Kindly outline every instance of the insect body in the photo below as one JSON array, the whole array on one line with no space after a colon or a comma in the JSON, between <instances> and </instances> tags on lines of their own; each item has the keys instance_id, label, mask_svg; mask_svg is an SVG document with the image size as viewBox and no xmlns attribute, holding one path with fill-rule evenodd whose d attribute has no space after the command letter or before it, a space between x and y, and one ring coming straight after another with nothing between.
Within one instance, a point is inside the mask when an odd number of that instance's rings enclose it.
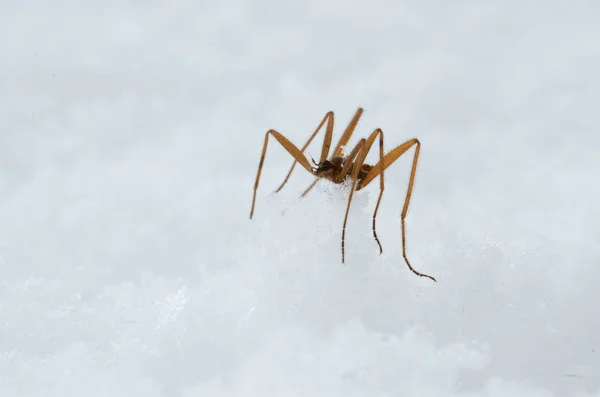
<instances>
[{"instance_id":1,"label":"insect body","mask_svg":"<svg viewBox=\"0 0 600 397\"><path fill-rule=\"evenodd\" d=\"M339 157L334 157L330 160L325 160L317 165L317 168L313 167L312 170L315 176L319 178L325 179L338 184L343 183L350 178L354 170L355 164L351 164L347 174L344 174L344 166L346 163L346 158L337 156ZM367 164L362 164L357 176L357 182L360 183L372 169L372 166Z\"/></svg>"},{"instance_id":2,"label":"insect body","mask_svg":"<svg viewBox=\"0 0 600 397\"><path fill-rule=\"evenodd\" d=\"M375 129L367 138L362 138L347 156L343 152L343 148L350 139L363 112L359 107L334 149L332 156L328 159L332 138L333 131L334 115L332 111L328 112L303 147L299 149L284 136L275 130L271 129L266 132L254 187L250 219L253 217L257 190L266 154L269 136L274 137L288 152L295 159L285 179L275 192L279 192L287 182L298 162L310 173L316 177L312 184L303 192L302 197L306 195L320 179L325 179L337 184L343 183L350 179L352 184L349 195L342 231L342 264L345 256L345 230L350 206L354 191L363 189L379 175L380 191L374 212L372 228L374 237L382 254L382 248L376 232L376 216L384 190L384 170L388 167L413 146L415 147L408 187L401 215L402 245L403 258L411 271L419 276L429 278L436 282L434 277L416 271L411 265L406 254L405 221L412 192L420 148L420 142L415 138L409 140L393 149L388 153L384 155L383 139L383 131L379 128ZM320 158L318 163L313 160L313 167L303 153L325 124L325 135ZM379 143L379 162L373 166L363 163L377 138Z\"/></svg>"}]
</instances>

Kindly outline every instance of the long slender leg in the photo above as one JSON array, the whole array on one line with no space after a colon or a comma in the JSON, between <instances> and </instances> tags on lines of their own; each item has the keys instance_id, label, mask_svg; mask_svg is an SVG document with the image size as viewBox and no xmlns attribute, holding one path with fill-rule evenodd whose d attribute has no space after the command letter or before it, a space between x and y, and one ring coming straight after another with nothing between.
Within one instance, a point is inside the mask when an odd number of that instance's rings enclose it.
<instances>
[{"instance_id":1,"label":"long slender leg","mask_svg":"<svg viewBox=\"0 0 600 397\"><path fill-rule=\"evenodd\" d=\"M356 127L363 112L363 110L360 106L355 113L355 114L346 128L335 148L332 156L342 156L343 148L347 143L351 137Z\"/></svg>"},{"instance_id":2,"label":"long slender leg","mask_svg":"<svg viewBox=\"0 0 600 397\"><path fill-rule=\"evenodd\" d=\"M344 168L347 173L347 166L352 163L352 184L349 196L343 225L342 236L342 263L344 263L344 259L345 233L348 215L352 198L357 185L357 178L372 145L376 135L377 135L377 130L367 139L361 139L350 155ZM353 160L356 156L356 161ZM345 176L345 173L341 174Z\"/></svg>"},{"instance_id":3,"label":"long slender leg","mask_svg":"<svg viewBox=\"0 0 600 397\"><path fill-rule=\"evenodd\" d=\"M250 215L250 219L252 219L255 205L256 194L262 169L264 163L268 142L269 135L272 135L294 158L297 161L310 173L313 174L312 167L308 161L297 147L281 134L275 130L270 130L265 133L264 143L257 172L253 194L252 205Z\"/></svg>"},{"instance_id":4,"label":"long slender leg","mask_svg":"<svg viewBox=\"0 0 600 397\"><path fill-rule=\"evenodd\" d=\"M323 126L326 122L327 123L325 135L320 158L320 162L324 161L327 157L329 153L330 148L332 139L333 128L334 122L334 115L332 111L329 111L324 117L321 122L316 129L312 134L300 151L303 153ZM295 159L287 175L281 185L276 189L276 193L280 191L284 186L287 182L291 175L297 162Z\"/></svg>"},{"instance_id":5,"label":"long slender leg","mask_svg":"<svg viewBox=\"0 0 600 397\"><path fill-rule=\"evenodd\" d=\"M307 188L301 195L301 199L302 198L308 194L314 187L320 179L321 178L316 178Z\"/></svg>"},{"instance_id":6,"label":"long slender leg","mask_svg":"<svg viewBox=\"0 0 600 397\"><path fill-rule=\"evenodd\" d=\"M405 219L407 214L414 183L420 148L420 143L418 139L414 138L400 145L385 155L384 159L375 165L363 180L359 183L357 191L367 186L379 173L383 173L385 169L395 162L398 158L413 146L415 146L415 150L410 175L409 182L403 208L401 215L402 247L403 257L407 265L412 272L419 276L429 278L436 282L438 281L433 277L416 271L411 265L406 253L406 236Z\"/></svg>"},{"instance_id":7,"label":"long slender leg","mask_svg":"<svg viewBox=\"0 0 600 397\"><path fill-rule=\"evenodd\" d=\"M414 138L407 141L393 149L385 155L383 161L380 161L372 167L371 171L362 179L358 185L357 190L364 188L375 178L376 178L381 171L381 166L383 162L385 171L388 167L392 164L401 156L412 147L416 145L415 156L413 160L413 165L416 171L416 163L420 149L420 143L418 139Z\"/></svg>"},{"instance_id":8,"label":"long slender leg","mask_svg":"<svg viewBox=\"0 0 600 397\"><path fill-rule=\"evenodd\" d=\"M358 159L354 164L352 154L354 154L358 146L354 148L353 152L348 158L340 174L345 177L349 171L350 167L353 167L353 175L355 171L357 175L358 175L371 148L377 136L379 136L380 150L380 162L383 162L384 157L383 152L383 132L379 127L367 138L360 153L359 159L363 158L359 163ZM382 196L384 188L383 173L381 173L380 182L380 192L373 217L373 224L372 228L375 240L380 248L380 255L382 252L382 247L376 232L375 219ZM350 195L353 195L354 186ZM354 181L352 186L356 185L356 181ZM355 190L360 190L360 184L359 187Z\"/></svg>"},{"instance_id":9,"label":"long slender leg","mask_svg":"<svg viewBox=\"0 0 600 397\"><path fill-rule=\"evenodd\" d=\"M374 237L380 249L380 254L382 254L382 246L376 232L376 216L378 211L385 187L384 182L384 174L383 170L379 173L380 179L380 190L378 198L373 215L372 220L372 229ZM383 163L384 157L384 153L383 132L379 127L369 136L364 150L368 153L372 146L376 137L379 136L379 151L380 163ZM361 190L360 184L357 190Z\"/></svg>"},{"instance_id":10,"label":"long slender leg","mask_svg":"<svg viewBox=\"0 0 600 397\"><path fill-rule=\"evenodd\" d=\"M341 249L342 251L342 263L344 263L345 257L345 235L347 220L349 212L351 202L355 188L357 180L358 174L362 165L361 158L363 162L366 155L363 156L363 150L365 145L366 139L362 138L359 142L355 147L347 158L347 162L342 171L340 175L345 178L349 169L349 166L354 163L354 159L358 156L358 158L354 166L352 174L352 182L343 224L342 231Z\"/></svg>"}]
</instances>

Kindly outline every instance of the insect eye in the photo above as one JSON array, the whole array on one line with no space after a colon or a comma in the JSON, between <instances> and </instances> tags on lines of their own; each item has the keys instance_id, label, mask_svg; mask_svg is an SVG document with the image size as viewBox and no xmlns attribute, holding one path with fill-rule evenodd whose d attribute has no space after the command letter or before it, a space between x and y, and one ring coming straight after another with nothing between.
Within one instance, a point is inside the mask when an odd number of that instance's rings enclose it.
<instances>
[{"instance_id":1,"label":"insect eye","mask_svg":"<svg viewBox=\"0 0 600 397\"><path fill-rule=\"evenodd\" d=\"M328 161L324 161L318 165L318 170L321 171L325 171L329 170L333 168L333 165Z\"/></svg>"}]
</instances>

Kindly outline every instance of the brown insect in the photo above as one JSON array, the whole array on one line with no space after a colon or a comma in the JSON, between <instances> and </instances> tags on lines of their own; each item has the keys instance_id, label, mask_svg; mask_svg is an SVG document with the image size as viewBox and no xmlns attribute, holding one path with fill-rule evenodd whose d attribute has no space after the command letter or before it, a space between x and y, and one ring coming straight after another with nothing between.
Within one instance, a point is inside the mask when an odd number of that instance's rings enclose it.
<instances>
[{"instance_id":1,"label":"brown insect","mask_svg":"<svg viewBox=\"0 0 600 397\"><path fill-rule=\"evenodd\" d=\"M269 136L273 136L295 159L285 179L275 192L279 192L287 182L296 164L299 163L316 178L300 197L304 197L315 185L319 179L326 179L337 184L343 183L350 179L352 184L349 196L343 224L341 245L342 253L342 264L344 260L345 252L344 246L346 225L351 202L354 191L363 189L378 176L380 181L380 191L373 215L372 231L381 253L383 249L376 233L376 217L384 189L384 170L392 164L409 149L415 145L414 154L408 187L401 216L402 246L403 257L410 270L418 276L429 278L436 281L434 277L416 271L411 265L406 254L405 221L412 192L420 148L420 141L415 138L409 140L384 155L383 140L383 131L379 128L375 129L367 138L362 138L352 150L348 156L344 155L343 148L351 137L363 112L362 107L358 109L342 135L333 152L331 158L327 159L330 149L332 139L334 120L334 115L332 111L328 112L303 147L299 149L280 133L275 130L271 129L266 132L254 188L250 219L253 217L257 190L261 173L265 158ZM312 166L303 153L316 135L326 123L325 135L319 162L312 160L316 168ZM363 163L377 138L379 138L379 162L373 166Z\"/></svg>"}]
</instances>

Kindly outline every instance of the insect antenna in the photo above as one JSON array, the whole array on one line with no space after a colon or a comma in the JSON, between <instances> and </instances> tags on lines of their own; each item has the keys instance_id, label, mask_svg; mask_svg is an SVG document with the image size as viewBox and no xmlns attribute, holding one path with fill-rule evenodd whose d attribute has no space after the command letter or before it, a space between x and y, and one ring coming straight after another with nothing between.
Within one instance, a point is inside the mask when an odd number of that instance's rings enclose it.
<instances>
[{"instance_id":1,"label":"insect antenna","mask_svg":"<svg viewBox=\"0 0 600 397\"><path fill-rule=\"evenodd\" d=\"M308 153L309 158L310 157L313 164L318 167L319 164L317 163L316 162L310 153ZM311 169L314 171L312 172L316 172L317 168L315 167L311 167Z\"/></svg>"}]
</instances>

